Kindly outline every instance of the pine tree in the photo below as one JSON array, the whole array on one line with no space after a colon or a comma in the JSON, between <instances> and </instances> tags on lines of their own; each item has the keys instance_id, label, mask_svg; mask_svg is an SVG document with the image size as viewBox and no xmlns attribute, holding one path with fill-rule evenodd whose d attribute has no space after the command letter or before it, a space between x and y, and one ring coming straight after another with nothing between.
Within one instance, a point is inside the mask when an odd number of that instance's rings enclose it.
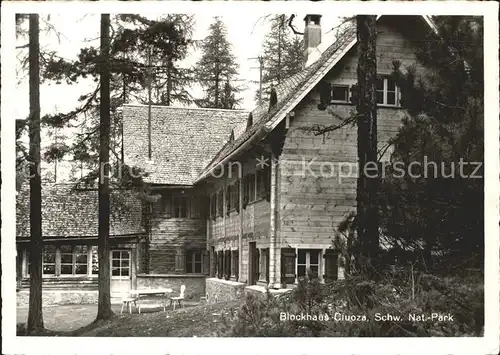
<instances>
[{"instance_id":1,"label":"pine tree","mask_svg":"<svg viewBox=\"0 0 500 355\"><path fill-rule=\"evenodd\" d=\"M188 50L193 43L191 36L194 23L192 16L177 14L153 20L137 15L117 15L113 21L113 36L110 40L110 91L111 99L110 106L112 119L110 147L112 155L110 161L115 162L123 159L123 148L121 143L122 127L121 115L116 111L123 103L136 101L147 103L147 84L148 74L152 72L152 103L170 105L174 103L189 104L192 99L186 88L188 83L192 80L190 70L179 68L179 62L187 56ZM99 145L98 129L99 125L99 84L95 89L79 98L81 105L70 112L43 116L42 121L47 127L64 127L70 125L76 125L81 129L71 144L60 142L57 146L53 145L48 148L45 156L47 160L59 158L69 154L76 161L81 162L84 169L91 172L85 175L86 180L95 180L97 176L97 168ZM50 59L44 71L44 78L59 83L63 81L72 84L83 78L91 77L97 83L99 79L99 70L98 65L99 51L94 47L81 48L77 61L70 62L56 57ZM151 55L152 68L148 68L149 55Z\"/></svg>"},{"instance_id":2,"label":"pine tree","mask_svg":"<svg viewBox=\"0 0 500 355\"><path fill-rule=\"evenodd\" d=\"M401 88L401 105L409 111L401 129L393 142L394 146L393 161L407 167L412 162L420 163L412 168L413 177L407 174L403 177L392 168L387 171L381 189L382 229L386 237L410 248L423 248L423 256L416 255L426 269L436 272L454 268L455 272L466 267L482 267L484 252L484 184L482 164L484 160L484 142L483 137L484 119L483 24L480 18L457 16L433 18L439 34L431 31L416 49L418 63L430 69L426 74L417 73L414 67L404 68L395 61L393 77ZM462 165L463 175L460 171L460 161L467 163Z\"/></svg>"},{"instance_id":3,"label":"pine tree","mask_svg":"<svg viewBox=\"0 0 500 355\"><path fill-rule=\"evenodd\" d=\"M361 262L363 266L374 262L378 255L379 244L378 211L377 200L380 176L374 169L378 168L377 149L377 112L376 89L377 68L376 51L376 39L377 35L376 22L376 16L356 15L358 45L357 90L357 100L356 107L358 115L357 125L358 131L358 163L357 198L357 234L361 250Z\"/></svg>"},{"instance_id":4,"label":"pine tree","mask_svg":"<svg viewBox=\"0 0 500 355\"><path fill-rule=\"evenodd\" d=\"M280 84L282 80L287 78L299 72L303 67L303 37L292 33L291 29L287 26L286 15L282 14L273 16L270 20L271 27L269 33L266 34L262 47L263 55L263 92L268 92L270 83ZM263 94L261 98L267 99L268 95Z\"/></svg>"},{"instance_id":5,"label":"pine tree","mask_svg":"<svg viewBox=\"0 0 500 355\"><path fill-rule=\"evenodd\" d=\"M42 229L42 215L41 210L42 206L40 164L40 63L39 24L39 18L38 14L29 14L29 94L30 100L29 135L30 189L30 248L29 252L31 261L30 266L30 279L29 308L27 329L29 333L38 333L42 331L44 327L42 309L42 254L43 250Z\"/></svg>"},{"instance_id":6,"label":"pine tree","mask_svg":"<svg viewBox=\"0 0 500 355\"><path fill-rule=\"evenodd\" d=\"M201 43L202 56L194 68L195 76L206 93L203 98L196 100L197 106L208 108L235 108L241 100L236 98L236 94L241 91L241 88L235 84L234 80L238 74L238 66L236 59L231 50L231 45L227 38L227 31L225 26L220 18L216 17L214 21L209 27L208 35Z\"/></svg>"},{"instance_id":7,"label":"pine tree","mask_svg":"<svg viewBox=\"0 0 500 355\"><path fill-rule=\"evenodd\" d=\"M98 311L96 320L105 320L110 319L113 315L111 308L110 281L109 240L110 212L109 170L110 112L110 40L109 36L110 22L110 14L101 14L101 43L100 50L101 54L100 63L101 76L100 87L100 124L99 131L100 135L99 144L99 177L98 200L99 217L98 220L98 263L99 267L98 280Z\"/></svg>"}]
</instances>

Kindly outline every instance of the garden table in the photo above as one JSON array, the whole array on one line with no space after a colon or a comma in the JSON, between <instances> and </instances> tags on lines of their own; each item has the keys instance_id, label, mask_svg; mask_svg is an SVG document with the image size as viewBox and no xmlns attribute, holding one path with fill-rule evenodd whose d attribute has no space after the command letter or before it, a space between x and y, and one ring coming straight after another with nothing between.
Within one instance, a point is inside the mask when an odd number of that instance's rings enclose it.
<instances>
[{"instance_id":1,"label":"garden table","mask_svg":"<svg viewBox=\"0 0 500 355\"><path fill-rule=\"evenodd\" d=\"M169 296L173 291L171 288L158 288L156 289L138 289L130 291L131 295L136 298L138 307L138 312L140 313L141 306L144 307L145 305L141 305L140 300L148 299L153 298L159 298L163 300L163 310L166 310L167 301Z\"/></svg>"}]
</instances>

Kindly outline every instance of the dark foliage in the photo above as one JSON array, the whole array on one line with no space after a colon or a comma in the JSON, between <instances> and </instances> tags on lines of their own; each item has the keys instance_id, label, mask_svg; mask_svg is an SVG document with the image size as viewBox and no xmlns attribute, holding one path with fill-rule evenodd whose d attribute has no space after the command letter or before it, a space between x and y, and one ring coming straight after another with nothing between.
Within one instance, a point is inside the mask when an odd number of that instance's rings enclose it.
<instances>
[{"instance_id":1,"label":"dark foliage","mask_svg":"<svg viewBox=\"0 0 500 355\"><path fill-rule=\"evenodd\" d=\"M420 265L434 272L457 272L468 267L482 268L484 253L484 178L483 103L483 56L482 52L483 32L481 18L455 17L434 18L440 34L430 33L417 49L417 57L420 63L430 69L424 73L417 73L414 67L402 68L399 62L394 63L393 77L402 89L401 105L409 111L398 134L393 140L392 164L385 171L380 200L383 233L393 247L399 250L399 259L418 258Z\"/></svg>"},{"instance_id":2,"label":"dark foliage","mask_svg":"<svg viewBox=\"0 0 500 355\"><path fill-rule=\"evenodd\" d=\"M234 55L231 49L231 45L227 38L227 30L224 24L220 18L215 17L214 22L209 26L208 35L201 43L202 56L195 66L194 73L196 79L204 90L205 97L195 100L196 104L201 107L210 108L235 109L241 100L235 96L243 89L236 84L235 80L238 74L238 64Z\"/></svg>"}]
</instances>

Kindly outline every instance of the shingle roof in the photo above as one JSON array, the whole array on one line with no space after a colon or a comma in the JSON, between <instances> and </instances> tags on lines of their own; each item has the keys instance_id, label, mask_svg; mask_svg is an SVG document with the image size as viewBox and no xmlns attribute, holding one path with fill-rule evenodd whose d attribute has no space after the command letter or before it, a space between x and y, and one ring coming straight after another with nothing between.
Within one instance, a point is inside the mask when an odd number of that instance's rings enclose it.
<instances>
[{"instance_id":1,"label":"shingle roof","mask_svg":"<svg viewBox=\"0 0 500 355\"><path fill-rule=\"evenodd\" d=\"M316 62L289 78L279 85L275 87L278 101L274 108L269 113L266 105L258 106L252 113L254 121L252 128L247 131L232 143L225 146L218 152L215 159L203 170L198 179L202 179L204 175L220 163L246 141L252 137L256 132L263 128L269 128L277 121L281 120L288 111L293 109L292 105L299 96L306 94L310 91L317 81L321 78L330 70L330 66L340 59L356 38L356 29L352 28L340 38L329 46L322 54Z\"/></svg>"},{"instance_id":2,"label":"shingle roof","mask_svg":"<svg viewBox=\"0 0 500 355\"><path fill-rule=\"evenodd\" d=\"M44 184L42 188L42 229L44 238L53 237L96 237L98 233L98 190L72 190L73 184ZM110 235L119 236L145 233L142 222L142 205L138 196L134 191L115 190L110 193ZM16 199L16 238L26 238L30 237L29 185L24 183Z\"/></svg>"},{"instance_id":3,"label":"shingle roof","mask_svg":"<svg viewBox=\"0 0 500 355\"><path fill-rule=\"evenodd\" d=\"M195 108L187 108L160 106L152 106L151 134L152 144L152 163L147 162L148 158L148 105L124 105L123 110L124 134L124 148L125 164L142 168L149 174L145 180L151 183L181 185L192 185L201 171L213 158L229 139L232 129L235 129L235 139L241 135L249 113L248 111Z\"/></svg>"}]
</instances>

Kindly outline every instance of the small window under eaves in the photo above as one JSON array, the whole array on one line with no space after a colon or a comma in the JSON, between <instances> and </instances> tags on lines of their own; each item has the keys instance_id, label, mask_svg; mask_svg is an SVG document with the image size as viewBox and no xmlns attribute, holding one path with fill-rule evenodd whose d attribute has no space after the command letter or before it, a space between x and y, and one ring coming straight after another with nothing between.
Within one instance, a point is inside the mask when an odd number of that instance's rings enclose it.
<instances>
[{"instance_id":1,"label":"small window under eaves","mask_svg":"<svg viewBox=\"0 0 500 355\"><path fill-rule=\"evenodd\" d=\"M332 99L330 99L334 102L349 102L349 86L345 85L332 85Z\"/></svg>"}]
</instances>

